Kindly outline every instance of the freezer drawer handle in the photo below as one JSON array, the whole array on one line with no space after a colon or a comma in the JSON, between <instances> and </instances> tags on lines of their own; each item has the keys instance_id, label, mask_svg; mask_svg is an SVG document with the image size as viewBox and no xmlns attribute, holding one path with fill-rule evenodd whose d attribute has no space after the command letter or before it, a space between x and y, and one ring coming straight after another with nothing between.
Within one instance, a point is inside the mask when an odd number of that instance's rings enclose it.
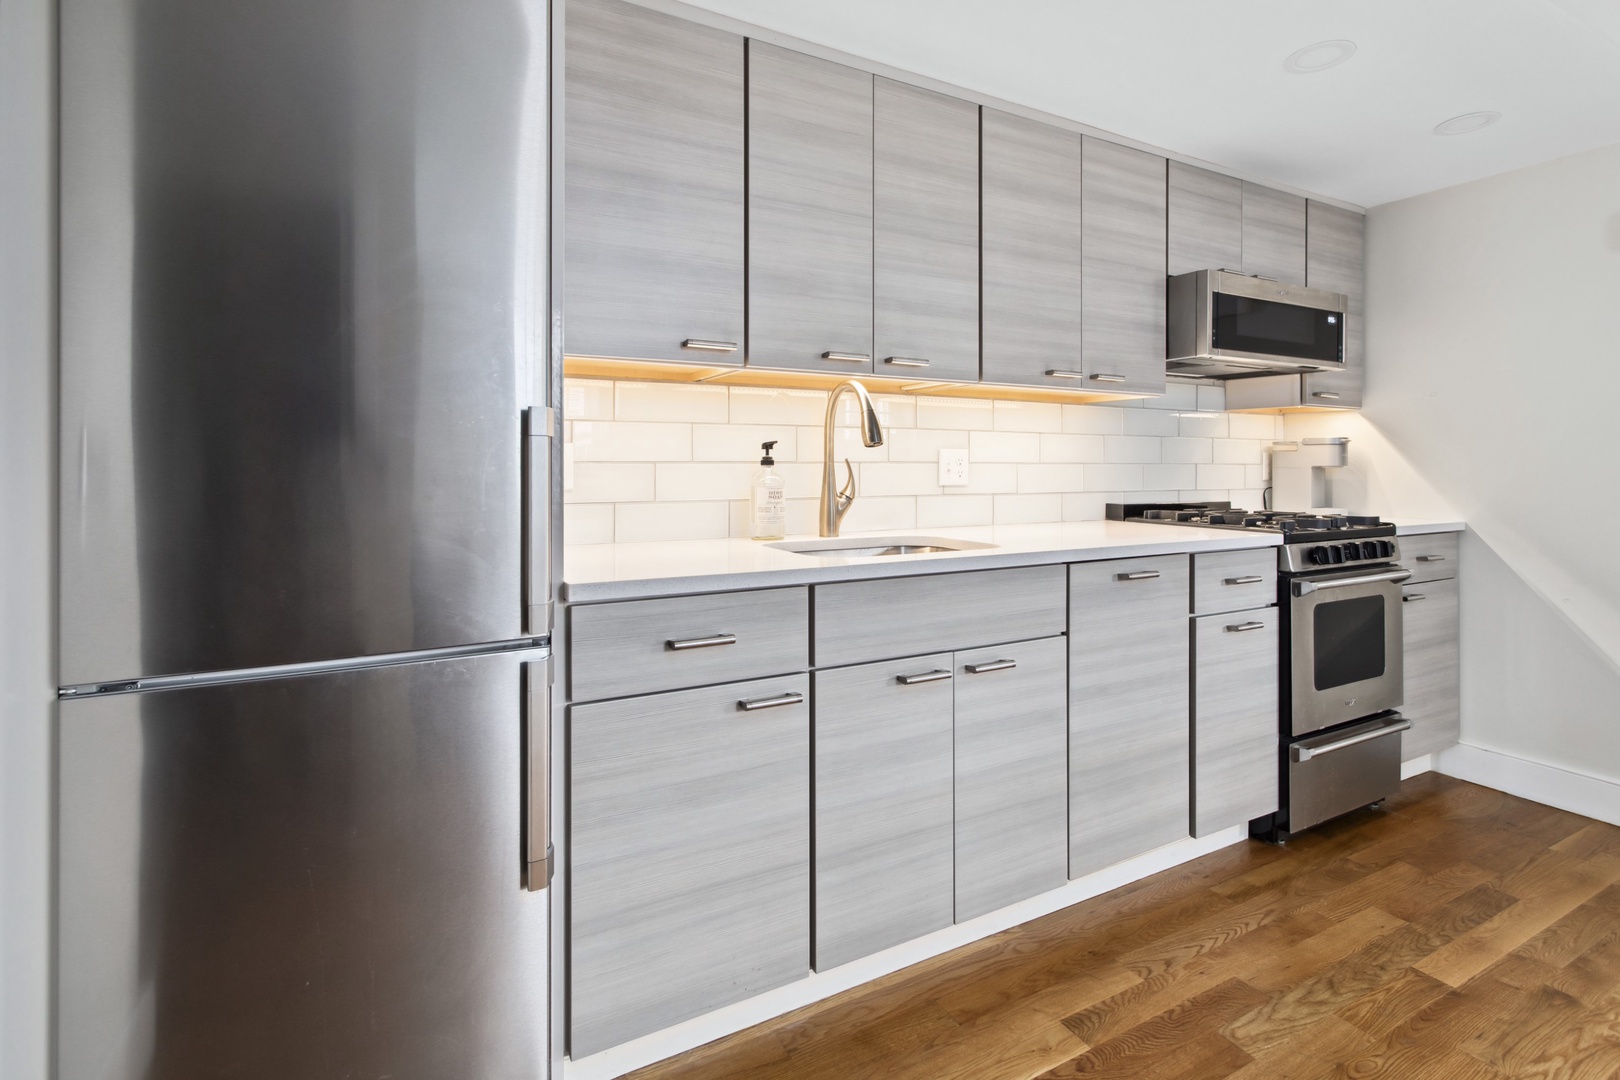
<instances>
[{"instance_id":1,"label":"freezer drawer handle","mask_svg":"<svg viewBox=\"0 0 1620 1080\"><path fill-rule=\"evenodd\" d=\"M1224 627L1227 632L1246 632L1265 628L1267 624L1261 621L1255 621L1238 624L1229 624Z\"/></svg>"},{"instance_id":2,"label":"freezer drawer handle","mask_svg":"<svg viewBox=\"0 0 1620 1080\"><path fill-rule=\"evenodd\" d=\"M965 670L971 674L987 673L1016 668L1017 662L1012 659L1000 659L994 661L965 665Z\"/></svg>"},{"instance_id":3,"label":"freezer drawer handle","mask_svg":"<svg viewBox=\"0 0 1620 1080\"><path fill-rule=\"evenodd\" d=\"M1116 574L1116 580L1123 581L1132 581L1157 579L1162 576L1160 571L1154 570Z\"/></svg>"},{"instance_id":4,"label":"freezer drawer handle","mask_svg":"<svg viewBox=\"0 0 1620 1080\"><path fill-rule=\"evenodd\" d=\"M1296 762L1308 761L1315 757L1327 754L1379 738L1411 729L1412 721L1402 718L1379 728L1363 732L1319 747L1311 747L1300 745L1293 747L1293 757Z\"/></svg>"},{"instance_id":5,"label":"freezer drawer handle","mask_svg":"<svg viewBox=\"0 0 1620 1080\"><path fill-rule=\"evenodd\" d=\"M1419 593L1403 594L1403 602L1407 603L1412 602L1425 600L1428 595Z\"/></svg>"},{"instance_id":6,"label":"freezer drawer handle","mask_svg":"<svg viewBox=\"0 0 1620 1080\"><path fill-rule=\"evenodd\" d=\"M1398 583L1406 581L1411 577L1412 571L1399 569L1379 573L1319 581L1303 580L1294 581L1293 591L1294 597L1302 597L1318 591L1386 582Z\"/></svg>"},{"instance_id":7,"label":"freezer drawer handle","mask_svg":"<svg viewBox=\"0 0 1620 1080\"><path fill-rule=\"evenodd\" d=\"M666 641L666 649L670 651L682 651L719 646L734 645L737 641L736 634L718 634L705 637L686 639L672 639Z\"/></svg>"},{"instance_id":8,"label":"freezer drawer handle","mask_svg":"<svg viewBox=\"0 0 1620 1080\"><path fill-rule=\"evenodd\" d=\"M951 679L953 675L953 671L942 669L936 669L931 671L913 674L902 674L897 677L898 682L905 685L913 685Z\"/></svg>"},{"instance_id":9,"label":"freezer drawer handle","mask_svg":"<svg viewBox=\"0 0 1620 1080\"><path fill-rule=\"evenodd\" d=\"M694 350L730 353L738 350L739 346L736 342L688 338L682 341L682 348Z\"/></svg>"},{"instance_id":10,"label":"freezer drawer handle","mask_svg":"<svg viewBox=\"0 0 1620 1080\"><path fill-rule=\"evenodd\" d=\"M802 704L805 699L803 694L798 692L788 692L771 697L754 699L743 699L738 701L738 706L741 711L753 711L784 706Z\"/></svg>"},{"instance_id":11,"label":"freezer drawer handle","mask_svg":"<svg viewBox=\"0 0 1620 1080\"><path fill-rule=\"evenodd\" d=\"M1255 584L1265 581L1264 576L1251 575L1224 579L1224 584L1228 586L1235 586Z\"/></svg>"}]
</instances>

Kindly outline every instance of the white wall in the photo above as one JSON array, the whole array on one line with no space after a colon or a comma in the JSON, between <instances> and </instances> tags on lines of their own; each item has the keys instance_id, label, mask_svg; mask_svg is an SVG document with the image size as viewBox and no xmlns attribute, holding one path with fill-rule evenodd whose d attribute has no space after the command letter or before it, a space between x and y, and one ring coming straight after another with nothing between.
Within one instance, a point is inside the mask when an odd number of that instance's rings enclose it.
<instances>
[{"instance_id":1,"label":"white wall","mask_svg":"<svg viewBox=\"0 0 1620 1080\"><path fill-rule=\"evenodd\" d=\"M49 165L51 20L49 0L0 1L0 1075L9 1080L44 1080L48 1070L49 782L54 691L51 550L54 368L51 321L52 178Z\"/></svg>"},{"instance_id":2,"label":"white wall","mask_svg":"<svg viewBox=\"0 0 1620 1080\"><path fill-rule=\"evenodd\" d=\"M1388 516L1459 516L1471 525L1463 554L1463 740L1475 745L1620 783L1620 441L1620 150L1620 144L1375 208L1369 213L1367 238L1369 383L1362 415L1289 418L1289 434L1349 434L1354 466L1335 488L1335 499Z\"/></svg>"}]
</instances>

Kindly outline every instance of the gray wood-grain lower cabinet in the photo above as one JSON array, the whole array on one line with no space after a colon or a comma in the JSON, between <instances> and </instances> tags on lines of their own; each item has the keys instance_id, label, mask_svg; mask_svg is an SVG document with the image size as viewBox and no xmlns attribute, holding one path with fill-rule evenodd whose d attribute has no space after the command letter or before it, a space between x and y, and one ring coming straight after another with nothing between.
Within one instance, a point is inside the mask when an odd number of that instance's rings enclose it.
<instances>
[{"instance_id":1,"label":"gray wood-grain lower cabinet","mask_svg":"<svg viewBox=\"0 0 1620 1080\"><path fill-rule=\"evenodd\" d=\"M1081 189L1084 137L1077 133L987 108L982 111L982 379L987 382L1037 385L1073 389L1084 387L1081 309L1084 274L1082 251L1084 232Z\"/></svg>"},{"instance_id":2,"label":"gray wood-grain lower cabinet","mask_svg":"<svg viewBox=\"0 0 1620 1080\"><path fill-rule=\"evenodd\" d=\"M1363 267L1364 215L1312 200L1307 205L1307 250L1306 283L1309 287L1344 293L1347 298L1345 332L1345 371L1304 374L1302 404L1335 407L1361 407L1365 374L1364 333L1364 272Z\"/></svg>"},{"instance_id":3,"label":"gray wood-grain lower cabinet","mask_svg":"<svg viewBox=\"0 0 1620 1080\"><path fill-rule=\"evenodd\" d=\"M571 931L569 1054L582 1057L803 977L810 967L809 678L803 674L570 707L569 713L571 808L568 882ZM792 702L748 711L740 703Z\"/></svg>"},{"instance_id":4,"label":"gray wood-grain lower cabinet","mask_svg":"<svg viewBox=\"0 0 1620 1080\"><path fill-rule=\"evenodd\" d=\"M748 366L859 374L873 371L873 78L872 74L752 39L748 42Z\"/></svg>"},{"instance_id":5,"label":"gray wood-grain lower cabinet","mask_svg":"<svg viewBox=\"0 0 1620 1080\"><path fill-rule=\"evenodd\" d=\"M1189 645L1186 615L1189 591L1188 556L1183 554L1071 565L1069 569L1069 878L1079 877L1188 836L1189 826Z\"/></svg>"},{"instance_id":6,"label":"gray wood-grain lower cabinet","mask_svg":"<svg viewBox=\"0 0 1620 1080\"><path fill-rule=\"evenodd\" d=\"M1082 181L1082 353L1086 388L1100 391L1162 393L1165 388L1166 308L1164 284L1166 261L1166 159L1102 139L1084 138Z\"/></svg>"},{"instance_id":7,"label":"gray wood-grain lower cabinet","mask_svg":"<svg viewBox=\"0 0 1620 1080\"><path fill-rule=\"evenodd\" d=\"M566 28L565 351L569 354L741 365L744 324L744 38L616 0L570 0Z\"/></svg>"},{"instance_id":8,"label":"gray wood-grain lower cabinet","mask_svg":"<svg viewBox=\"0 0 1620 1080\"><path fill-rule=\"evenodd\" d=\"M1455 578L1403 585L1404 701L1400 713L1412 722L1413 727L1402 735L1402 757L1409 759L1441 750L1457 743L1460 737L1460 635L1458 582Z\"/></svg>"},{"instance_id":9,"label":"gray wood-grain lower cabinet","mask_svg":"<svg viewBox=\"0 0 1620 1080\"><path fill-rule=\"evenodd\" d=\"M1192 835L1199 838L1278 810L1279 802L1279 611L1273 607L1193 618Z\"/></svg>"},{"instance_id":10,"label":"gray wood-grain lower cabinet","mask_svg":"<svg viewBox=\"0 0 1620 1080\"><path fill-rule=\"evenodd\" d=\"M955 920L960 923L1067 883L1067 740L1066 649L1062 636L955 653Z\"/></svg>"},{"instance_id":11,"label":"gray wood-grain lower cabinet","mask_svg":"<svg viewBox=\"0 0 1620 1080\"><path fill-rule=\"evenodd\" d=\"M814 747L814 967L821 971L952 925L953 912L953 657L949 653L815 672Z\"/></svg>"},{"instance_id":12,"label":"gray wood-grain lower cabinet","mask_svg":"<svg viewBox=\"0 0 1620 1080\"><path fill-rule=\"evenodd\" d=\"M979 108L973 103L877 77L874 88L873 280L875 371L880 374L929 380L977 381L979 374Z\"/></svg>"},{"instance_id":13,"label":"gray wood-grain lower cabinet","mask_svg":"<svg viewBox=\"0 0 1620 1080\"><path fill-rule=\"evenodd\" d=\"M1243 184L1242 180L1171 160L1168 165L1167 218L1167 275L1174 275L1212 269L1242 270L1243 262Z\"/></svg>"},{"instance_id":14,"label":"gray wood-grain lower cabinet","mask_svg":"<svg viewBox=\"0 0 1620 1080\"><path fill-rule=\"evenodd\" d=\"M1284 284L1306 285L1307 259L1306 198L1244 181L1242 185L1242 205L1243 273L1274 279Z\"/></svg>"}]
</instances>

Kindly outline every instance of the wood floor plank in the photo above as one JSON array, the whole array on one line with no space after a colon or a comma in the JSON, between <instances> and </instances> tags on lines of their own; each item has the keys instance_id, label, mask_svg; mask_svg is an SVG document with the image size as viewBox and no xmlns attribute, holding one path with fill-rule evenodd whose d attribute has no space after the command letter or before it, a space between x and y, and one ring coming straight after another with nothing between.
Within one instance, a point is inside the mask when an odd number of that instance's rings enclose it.
<instances>
[{"instance_id":1,"label":"wood floor plank","mask_svg":"<svg viewBox=\"0 0 1620 1080\"><path fill-rule=\"evenodd\" d=\"M1383 1039L1419 1011L1450 992L1452 988L1424 974L1409 969L1390 982L1353 1000L1338 1010L1335 1014L1376 1039Z\"/></svg>"},{"instance_id":2,"label":"wood floor plank","mask_svg":"<svg viewBox=\"0 0 1620 1080\"><path fill-rule=\"evenodd\" d=\"M1534 1077L1549 1080L1609 1080L1620 1072L1620 1016L1590 1010L1568 995L1548 986L1519 990L1488 979L1482 987L1472 988L1474 993L1491 998L1492 1023L1476 1023L1474 1033L1458 1043L1458 1049L1513 1077Z\"/></svg>"},{"instance_id":3,"label":"wood floor plank","mask_svg":"<svg viewBox=\"0 0 1620 1080\"><path fill-rule=\"evenodd\" d=\"M1357 1057L1373 1042L1373 1036L1336 1016L1329 1015L1323 1018L1286 1043L1276 1046L1256 1057L1246 1066L1230 1074L1227 1080L1297 1080L1320 1073L1325 1063L1337 1062Z\"/></svg>"},{"instance_id":4,"label":"wood floor plank","mask_svg":"<svg viewBox=\"0 0 1620 1080\"><path fill-rule=\"evenodd\" d=\"M1088 1076L1092 1077L1137 1076L1149 1068L1156 1077L1164 1067L1167 1075L1175 1075L1167 1064L1173 1051L1195 1041L1218 1050L1217 1030L1224 1024L1267 1000L1267 995L1237 979L1229 979L1091 1048L1077 1058L1044 1074L1048 1077ZM1248 1055L1222 1053L1223 1060L1234 1062L1232 1070L1248 1063ZM1211 1076L1225 1075L1214 1071Z\"/></svg>"},{"instance_id":5,"label":"wood floor plank","mask_svg":"<svg viewBox=\"0 0 1620 1080\"><path fill-rule=\"evenodd\" d=\"M1476 1034L1479 1026L1489 1017L1489 1003L1479 996L1450 990L1417 1009L1358 1056L1346 1058L1337 1063L1323 1061L1315 1074L1307 1074L1311 1080L1405 1080L1412 1078L1459 1080L1499 1080L1506 1074L1456 1048L1459 1041Z\"/></svg>"}]
</instances>

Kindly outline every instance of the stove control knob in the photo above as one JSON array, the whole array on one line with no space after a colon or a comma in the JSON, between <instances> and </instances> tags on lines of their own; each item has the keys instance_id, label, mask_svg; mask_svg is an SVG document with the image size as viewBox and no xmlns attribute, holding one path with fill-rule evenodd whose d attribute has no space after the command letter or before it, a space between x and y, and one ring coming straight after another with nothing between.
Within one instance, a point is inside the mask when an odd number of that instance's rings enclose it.
<instances>
[{"instance_id":1,"label":"stove control knob","mask_svg":"<svg viewBox=\"0 0 1620 1080\"><path fill-rule=\"evenodd\" d=\"M1356 561L1362 557L1362 552L1361 545L1357 542L1349 542L1342 545L1342 549L1345 557L1345 561Z\"/></svg>"},{"instance_id":2,"label":"stove control knob","mask_svg":"<svg viewBox=\"0 0 1620 1080\"><path fill-rule=\"evenodd\" d=\"M1368 559L1374 559L1379 557L1379 547L1376 541L1361 541L1362 557Z\"/></svg>"},{"instance_id":3,"label":"stove control knob","mask_svg":"<svg viewBox=\"0 0 1620 1080\"><path fill-rule=\"evenodd\" d=\"M1327 547L1318 545L1310 548L1307 554L1309 562L1315 565L1322 565L1331 562L1330 552Z\"/></svg>"},{"instance_id":4,"label":"stove control knob","mask_svg":"<svg viewBox=\"0 0 1620 1080\"><path fill-rule=\"evenodd\" d=\"M1389 540L1379 540L1377 543L1379 556L1382 558L1392 558L1395 554L1395 546L1393 542Z\"/></svg>"},{"instance_id":5,"label":"stove control knob","mask_svg":"<svg viewBox=\"0 0 1620 1080\"><path fill-rule=\"evenodd\" d=\"M1331 545L1324 548L1328 557L1326 561L1333 564L1343 563L1344 559L1344 553L1341 547L1337 545Z\"/></svg>"}]
</instances>

